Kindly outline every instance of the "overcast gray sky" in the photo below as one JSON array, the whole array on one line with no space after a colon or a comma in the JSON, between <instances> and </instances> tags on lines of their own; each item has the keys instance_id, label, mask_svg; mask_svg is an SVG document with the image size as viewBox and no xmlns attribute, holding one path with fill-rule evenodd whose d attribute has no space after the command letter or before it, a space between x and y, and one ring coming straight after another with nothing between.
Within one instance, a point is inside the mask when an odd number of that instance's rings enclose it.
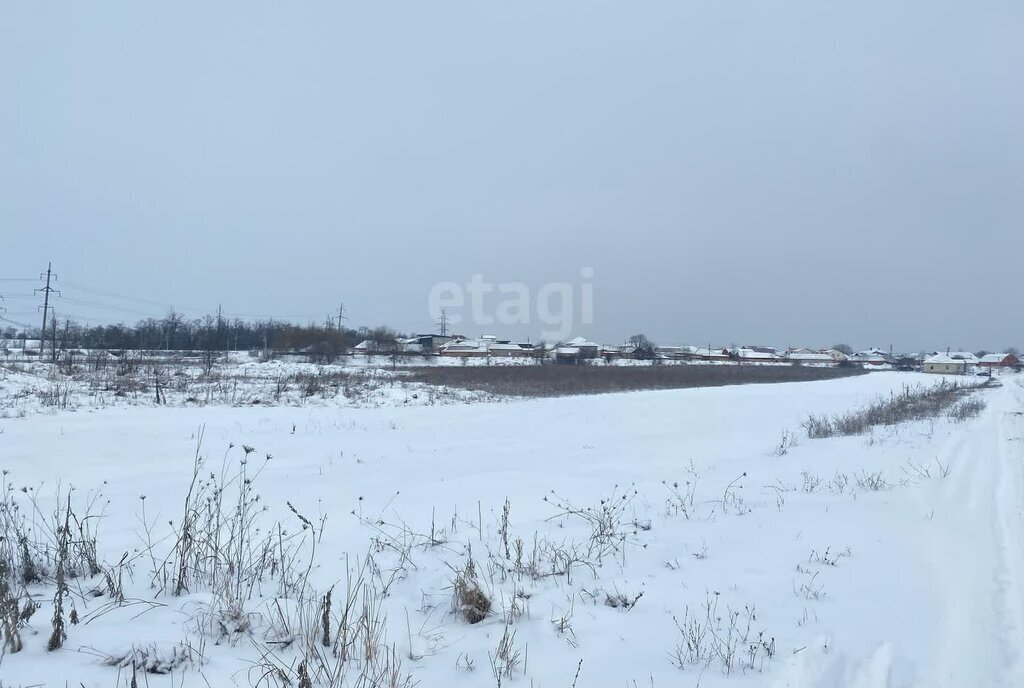
<instances>
[{"instance_id":1,"label":"overcast gray sky","mask_svg":"<svg viewBox=\"0 0 1024 688\"><path fill-rule=\"evenodd\" d=\"M593 323L573 331L612 343L642 330L658 343L750 343L990 349L1024 344L1019 265L1024 261L1024 2L666 2L537 1L55 3L7 0L0 8L0 280L33 277L52 259L67 299L57 301L58 314L134 322L141 314L162 315L170 303L189 313L222 305L230 313L322 319L343 300L352 324L388 323L405 331L432 330L427 297L437 282L523 282L534 296L549 281L581 285L580 269L593 268ZM545 325L532 323L505 327L462 322L459 331L536 338ZM36 323L35 301L7 298L8 318ZM0 281L0 295L26 295L33 283Z\"/></svg>"}]
</instances>

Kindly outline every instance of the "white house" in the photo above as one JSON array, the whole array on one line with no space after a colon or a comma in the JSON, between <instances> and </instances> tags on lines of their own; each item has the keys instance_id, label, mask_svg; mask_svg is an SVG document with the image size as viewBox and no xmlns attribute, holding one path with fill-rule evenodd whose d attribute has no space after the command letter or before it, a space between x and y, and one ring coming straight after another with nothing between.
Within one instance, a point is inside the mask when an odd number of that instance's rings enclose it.
<instances>
[{"instance_id":1,"label":"white house","mask_svg":"<svg viewBox=\"0 0 1024 688\"><path fill-rule=\"evenodd\" d=\"M973 352L958 351L946 352L948 356L954 359L964 360L967 365L976 365L981 361Z\"/></svg>"},{"instance_id":2,"label":"white house","mask_svg":"<svg viewBox=\"0 0 1024 688\"><path fill-rule=\"evenodd\" d=\"M803 350L792 351L787 353L786 359L794 363L804 364L831 365L836 362L829 353L819 352Z\"/></svg>"},{"instance_id":3,"label":"white house","mask_svg":"<svg viewBox=\"0 0 1024 688\"><path fill-rule=\"evenodd\" d=\"M860 363L865 365L878 366L888 363L888 354L883 350L876 348L872 348L868 350L855 353L850 359L855 362Z\"/></svg>"},{"instance_id":4,"label":"white house","mask_svg":"<svg viewBox=\"0 0 1024 688\"><path fill-rule=\"evenodd\" d=\"M946 354L936 354L925 359L923 363L923 372L929 373L946 374L964 374L967 368L967 364L963 358L954 358Z\"/></svg>"},{"instance_id":5,"label":"white house","mask_svg":"<svg viewBox=\"0 0 1024 688\"><path fill-rule=\"evenodd\" d=\"M598 343L588 340L583 337L578 337L563 343L563 347L579 349L577 354L579 358L588 359L597 358L600 352L601 347Z\"/></svg>"},{"instance_id":6,"label":"white house","mask_svg":"<svg viewBox=\"0 0 1024 688\"><path fill-rule=\"evenodd\" d=\"M782 360L777 354L770 351L751 348L740 348L735 351L736 356L740 362L753 363L774 363Z\"/></svg>"},{"instance_id":7,"label":"white house","mask_svg":"<svg viewBox=\"0 0 1024 688\"><path fill-rule=\"evenodd\" d=\"M484 357L488 355L489 341L484 339L463 339L449 342L441 347L438 352L440 356L468 357Z\"/></svg>"},{"instance_id":8,"label":"white house","mask_svg":"<svg viewBox=\"0 0 1024 688\"><path fill-rule=\"evenodd\" d=\"M705 361L730 361L730 356L728 350L721 348L699 347L687 346L684 355L688 358Z\"/></svg>"},{"instance_id":9,"label":"white house","mask_svg":"<svg viewBox=\"0 0 1024 688\"><path fill-rule=\"evenodd\" d=\"M1017 356L1011 353L995 353L983 356L979 361L979 365L987 368L998 367L1016 367L1020 362Z\"/></svg>"},{"instance_id":10,"label":"white house","mask_svg":"<svg viewBox=\"0 0 1024 688\"><path fill-rule=\"evenodd\" d=\"M563 363L576 363L580 357L580 350L578 347L568 346L559 346L554 349L554 355L556 362Z\"/></svg>"}]
</instances>

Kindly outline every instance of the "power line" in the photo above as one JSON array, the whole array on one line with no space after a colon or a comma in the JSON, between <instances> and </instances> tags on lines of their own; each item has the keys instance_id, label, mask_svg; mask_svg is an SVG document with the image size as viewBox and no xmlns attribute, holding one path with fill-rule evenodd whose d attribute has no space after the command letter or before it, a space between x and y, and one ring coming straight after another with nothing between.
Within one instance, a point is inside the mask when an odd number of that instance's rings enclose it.
<instances>
[{"instance_id":1,"label":"power line","mask_svg":"<svg viewBox=\"0 0 1024 688\"><path fill-rule=\"evenodd\" d=\"M223 312L222 316L234 318L241 318L275 320L288 321L286 320L301 321L307 320L312 321L317 321L320 319L311 315L282 315L250 314L227 312Z\"/></svg>"},{"instance_id":2,"label":"power line","mask_svg":"<svg viewBox=\"0 0 1024 688\"><path fill-rule=\"evenodd\" d=\"M7 322L18 326L26 330L31 328L31 325L21 322L2 316L0 316L0 321Z\"/></svg>"},{"instance_id":3,"label":"power line","mask_svg":"<svg viewBox=\"0 0 1024 688\"><path fill-rule=\"evenodd\" d=\"M92 301L84 300L62 294L61 299L64 301L98 309L122 312L147 317L152 317L155 315L151 312L144 312L136 310L108 304L98 303Z\"/></svg>"},{"instance_id":4,"label":"power line","mask_svg":"<svg viewBox=\"0 0 1024 688\"><path fill-rule=\"evenodd\" d=\"M45 295L43 309L45 318L49 318L53 311L48 298L49 294L53 293L64 301L99 310L116 312L145 317L162 317L163 313L149 312L114 303L106 303L92 299L80 298L63 293L70 289L73 292L82 292L114 301L123 301L165 310L186 311L195 314L213 313L216 309L185 304L174 304L163 301L97 288L80 283L66 280L62 282L63 292L48 286L36 290L34 295L17 294L7 298L28 299L38 298L39 293ZM295 321L317 321L318 317L307 314L276 314L231 312L221 310L222 317L237 319ZM338 310L338 325L342 329L348 319L343 303ZM36 281L37 278L18 278L0 278L0 281L18 282ZM56 275L50 271L51 281L56 281ZM44 272L38 279L45 277Z\"/></svg>"},{"instance_id":5,"label":"power line","mask_svg":"<svg viewBox=\"0 0 1024 688\"><path fill-rule=\"evenodd\" d=\"M156 306L167 309L181 309L206 314L214 312L216 309L185 304L173 304L107 290L98 289L75 282L70 282L65 280L62 284L73 289L109 298L129 301ZM227 311L222 311L222 316L234 318L243 318L289 320L316 320L317 318L308 314L296 315L239 313ZM135 313L148 316L151 314ZM112 310L117 307L110 306Z\"/></svg>"},{"instance_id":6,"label":"power line","mask_svg":"<svg viewBox=\"0 0 1024 688\"><path fill-rule=\"evenodd\" d=\"M78 315L71 313L64 313L65 317L75 321L80 321L97 324L102 324L106 322L106 321L99 319Z\"/></svg>"},{"instance_id":7,"label":"power line","mask_svg":"<svg viewBox=\"0 0 1024 688\"><path fill-rule=\"evenodd\" d=\"M125 300L172 309L177 308L205 312L212 312L213 309L182 304L173 304L120 293L111 291L101 290L74 282L65 281L63 284L78 290L109 298Z\"/></svg>"},{"instance_id":8,"label":"power line","mask_svg":"<svg viewBox=\"0 0 1024 688\"><path fill-rule=\"evenodd\" d=\"M45 339L47 312L50 307L49 302L50 294L55 293L60 294L60 292L51 288L51 278L55 281L58 277L52 271L52 263L48 263L48 267L45 276L46 282L44 288L34 290L38 292L42 291L44 295L43 316L41 334L41 341ZM56 336L54 333L53 345L55 350L56 344ZM41 342L40 353L42 353L42 344ZM39 278L42 279L42 273Z\"/></svg>"}]
</instances>

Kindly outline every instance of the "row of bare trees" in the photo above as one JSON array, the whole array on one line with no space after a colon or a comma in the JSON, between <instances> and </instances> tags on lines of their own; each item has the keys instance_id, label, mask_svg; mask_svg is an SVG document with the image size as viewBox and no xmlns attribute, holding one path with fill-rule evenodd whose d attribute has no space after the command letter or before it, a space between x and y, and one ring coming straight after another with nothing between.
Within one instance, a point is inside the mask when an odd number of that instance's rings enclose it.
<instances>
[{"instance_id":1,"label":"row of bare trees","mask_svg":"<svg viewBox=\"0 0 1024 688\"><path fill-rule=\"evenodd\" d=\"M221 351L240 350L306 351L328 358L335 357L346 349L364 340L373 342L376 350L384 352L397 350L398 333L386 327L350 329L313 324L301 325L281 321L229 319L211 315L191 319L172 309L164 318L145 318L132 325L120 324L88 326L71 320L64 320L49 327L43 337L46 350L65 350L77 348L119 350ZM19 331L13 328L0 329L0 338L15 342L19 339L40 340L40 330Z\"/></svg>"}]
</instances>

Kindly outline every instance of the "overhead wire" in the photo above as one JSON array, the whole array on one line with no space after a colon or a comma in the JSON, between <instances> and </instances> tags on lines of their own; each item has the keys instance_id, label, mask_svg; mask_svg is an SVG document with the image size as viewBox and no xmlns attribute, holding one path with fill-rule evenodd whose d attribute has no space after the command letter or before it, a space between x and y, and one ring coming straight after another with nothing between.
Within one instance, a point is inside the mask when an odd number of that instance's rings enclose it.
<instances>
[{"instance_id":1,"label":"overhead wire","mask_svg":"<svg viewBox=\"0 0 1024 688\"><path fill-rule=\"evenodd\" d=\"M98 309L122 312L145 317L160 317L151 312L146 312L109 304L98 303L65 295L62 295L59 299L59 301L67 302Z\"/></svg>"},{"instance_id":2,"label":"overhead wire","mask_svg":"<svg viewBox=\"0 0 1024 688\"><path fill-rule=\"evenodd\" d=\"M33 326L8 318L4 316L0 315L0 321L7 322L18 326L25 329L29 329Z\"/></svg>"},{"instance_id":3,"label":"overhead wire","mask_svg":"<svg viewBox=\"0 0 1024 688\"><path fill-rule=\"evenodd\" d=\"M157 306L164 308L180 308L197 311L210 312L211 309L203 307L193 306L185 304L174 304L106 290L102 290L87 286L76 282L64 281L61 285L101 296L105 296L109 298L119 299Z\"/></svg>"},{"instance_id":4,"label":"overhead wire","mask_svg":"<svg viewBox=\"0 0 1024 688\"><path fill-rule=\"evenodd\" d=\"M80 298L72 294L79 292L116 301L122 301L168 310L175 310L180 313L209 314L215 313L219 309L183 304L175 304L105 289L100 289L74 281L62 280L60 284L62 292L56 303L66 302L101 311L122 313L144 317L161 318L167 314L132 308L112 303ZM221 316L227 318L288 321L297 322L305 321L320 322L323 316L304 314L267 314L245 313L220 310ZM38 282L38 278L0 278L0 281ZM6 298L35 299L40 297L34 294L15 294Z\"/></svg>"}]
</instances>

